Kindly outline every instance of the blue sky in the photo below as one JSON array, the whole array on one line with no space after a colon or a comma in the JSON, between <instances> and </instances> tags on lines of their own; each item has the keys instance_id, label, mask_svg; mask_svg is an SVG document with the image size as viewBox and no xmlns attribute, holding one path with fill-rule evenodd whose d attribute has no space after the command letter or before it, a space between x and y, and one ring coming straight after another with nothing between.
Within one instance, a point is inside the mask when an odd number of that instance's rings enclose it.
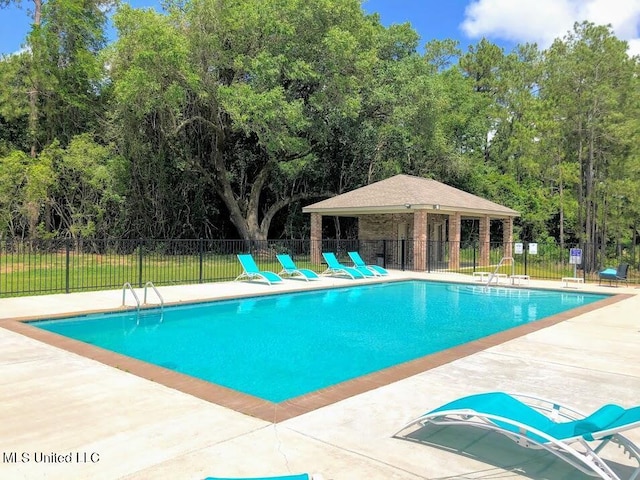
<instances>
[{"instance_id":1,"label":"blue sky","mask_svg":"<svg viewBox=\"0 0 640 480\"><path fill-rule=\"evenodd\" d=\"M388 26L394 23L410 22L422 37L422 44L431 39L456 38L466 45L473 40L464 35L459 27L464 18L465 8L468 2L463 0L364 0L362 8L369 13L378 12L381 16L382 23ZM27 7L31 6L32 2L28 0L23 0L23 9L13 8L0 10L0 53L8 54L19 50L29 29L30 20L27 13ZM155 7L161 2L150 0L129 0L130 4L136 7Z\"/></svg>"},{"instance_id":2,"label":"blue sky","mask_svg":"<svg viewBox=\"0 0 640 480\"><path fill-rule=\"evenodd\" d=\"M458 40L463 50L485 37L510 51L517 43L534 42L543 48L549 45L554 38L561 37L570 29L575 21L589 20L597 24L611 24L617 37L629 41L631 54L640 54L640 0L363 0L363 7L368 13L379 12L383 25L410 22L421 36L422 44L429 40L451 38ZM10 54L19 50L29 29L30 19L27 13L33 3L29 0L22 0L22 8L11 7L0 10L0 54ZM133 7L156 6L161 2L150 0L131 0Z\"/></svg>"}]
</instances>

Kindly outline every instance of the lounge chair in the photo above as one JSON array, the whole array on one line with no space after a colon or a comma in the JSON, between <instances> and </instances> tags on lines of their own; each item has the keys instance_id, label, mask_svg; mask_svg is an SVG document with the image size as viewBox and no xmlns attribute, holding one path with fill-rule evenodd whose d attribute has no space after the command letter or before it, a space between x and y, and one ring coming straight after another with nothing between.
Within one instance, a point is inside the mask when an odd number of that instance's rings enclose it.
<instances>
[{"instance_id":1,"label":"lounge chair","mask_svg":"<svg viewBox=\"0 0 640 480\"><path fill-rule=\"evenodd\" d=\"M212 477L208 477L204 480L323 480L322 476L318 474L314 474L312 475L304 473L305 474L299 474L270 477Z\"/></svg>"},{"instance_id":2,"label":"lounge chair","mask_svg":"<svg viewBox=\"0 0 640 480\"><path fill-rule=\"evenodd\" d=\"M256 264L251 254L238 254L237 257L243 267L243 271L235 280L245 279L252 280L256 279L256 278L265 280L269 284L282 282L282 278L274 272L268 271L261 271Z\"/></svg>"},{"instance_id":3,"label":"lounge chair","mask_svg":"<svg viewBox=\"0 0 640 480\"><path fill-rule=\"evenodd\" d=\"M327 264L327 269L321 275L345 275L350 277L353 279L360 279L365 277L365 274L361 271L355 268L346 266L341 264L338 260L334 253L327 253L323 252L322 254ZM374 276L370 271L367 276Z\"/></svg>"},{"instance_id":4,"label":"lounge chair","mask_svg":"<svg viewBox=\"0 0 640 480\"><path fill-rule=\"evenodd\" d=\"M321 475L317 474L310 475L305 473L306 474L298 474L281 476L261 477L208 477L204 480L323 480L323 477Z\"/></svg>"},{"instance_id":5,"label":"lounge chair","mask_svg":"<svg viewBox=\"0 0 640 480\"><path fill-rule=\"evenodd\" d=\"M423 426L430 424L441 426L452 425L466 425L497 432L506 436L525 448L545 449L586 474L609 480L622 480L598 455L604 446L610 442L620 447L639 463L629 479L636 479L640 473L640 448L619 433L640 426L640 406L627 409L617 405L607 404L588 416L555 403L529 396L492 392L460 398L425 414L405 426L395 436L411 426ZM587 442L597 442L593 449Z\"/></svg>"},{"instance_id":6,"label":"lounge chair","mask_svg":"<svg viewBox=\"0 0 640 480\"><path fill-rule=\"evenodd\" d=\"M359 269L361 268L365 268L372 272L375 276L385 276L390 273L384 268L378 265L371 264L367 265L365 261L361 257L358 251L348 252L348 254L353 262L355 267Z\"/></svg>"},{"instance_id":7,"label":"lounge chair","mask_svg":"<svg viewBox=\"0 0 640 480\"><path fill-rule=\"evenodd\" d=\"M291 277L303 277L306 281L319 279L318 274L310 269L298 268L295 263L288 254L277 254L276 256L283 268L279 275L281 276L286 274Z\"/></svg>"},{"instance_id":8,"label":"lounge chair","mask_svg":"<svg viewBox=\"0 0 640 480\"><path fill-rule=\"evenodd\" d=\"M620 281L624 281L628 285L627 275L628 271L628 263L621 263L617 269L609 268L599 272L599 284L601 284L603 279L605 280L609 280L609 285L612 285L613 281L619 282Z\"/></svg>"}]
</instances>

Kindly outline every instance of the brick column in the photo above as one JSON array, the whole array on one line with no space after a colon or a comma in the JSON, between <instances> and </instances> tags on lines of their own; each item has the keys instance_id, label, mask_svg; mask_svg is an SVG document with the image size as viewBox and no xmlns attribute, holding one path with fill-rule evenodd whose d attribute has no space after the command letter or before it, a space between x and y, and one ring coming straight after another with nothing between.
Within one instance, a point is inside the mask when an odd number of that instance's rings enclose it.
<instances>
[{"instance_id":1,"label":"brick column","mask_svg":"<svg viewBox=\"0 0 640 480\"><path fill-rule=\"evenodd\" d=\"M318 213L311 213L310 222L310 251L311 263L318 265L322 264L321 263L322 235L322 215Z\"/></svg>"},{"instance_id":2,"label":"brick column","mask_svg":"<svg viewBox=\"0 0 640 480\"><path fill-rule=\"evenodd\" d=\"M480 254L479 265L482 266L488 266L490 263L490 216L485 216L480 218L479 229L479 250Z\"/></svg>"},{"instance_id":3,"label":"brick column","mask_svg":"<svg viewBox=\"0 0 640 480\"><path fill-rule=\"evenodd\" d=\"M456 270L460 267L460 249L461 227L461 213L456 212L449 216L449 243L450 247L449 252L449 269Z\"/></svg>"},{"instance_id":4,"label":"brick column","mask_svg":"<svg viewBox=\"0 0 640 480\"><path fill-rule=\"evenodd\" d=\"M426 270L427 232L427 225L428 215L426 210L419 210L414 212L413 217L414 217L413 256L413 269L417 271L422 271Z\"/></svg>"},{"instance_id":5,"label":"brick column","mask_svg":"<svg viewBox=\"0 0 640 480\"><path fill-rule=\"evenodd\" d=\"M512 216L507 218L503 219L503 240L504 250L503 257L513 257L513 220Z\"/></svg>"}]
</instances>

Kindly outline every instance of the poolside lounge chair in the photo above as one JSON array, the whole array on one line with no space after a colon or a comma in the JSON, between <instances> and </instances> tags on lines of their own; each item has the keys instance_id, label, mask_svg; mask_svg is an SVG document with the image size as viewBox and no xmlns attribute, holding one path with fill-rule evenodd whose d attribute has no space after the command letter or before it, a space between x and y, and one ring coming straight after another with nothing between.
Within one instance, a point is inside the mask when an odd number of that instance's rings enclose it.
<instances>
[{"instance_id":1,"label":"poolside lounge chair","mask_svg":"<svg viewBox=\"0 0 640 480\"><path fill-rule=\"evenodd\" d=\"M317 273L309 269L299 269L291 258L288 254L277 254L276 256L283 268L279 275L281 276L285 274L291 277L302 277L307 281L320 279Z\"/></svg>"},{"instance_id":2,"label":"poolside lounge chair","mask_svg":"<svg viewBox=\"0 0 640 480\"><path fill-rule=\"evenodd\" d=\"M602 280L609 280L609 285L611 285L613 281L619 282L620 281L624 281L628 286L627 274L629 265L626 263L621 263L617 269L609 268L599 272L599 284L601 284Z\"/></svg>"},{"instance_id":3,"label":"poolside lounge chair","mask_svg":"<svg viewBox=\"0 0 640 480\"><path fill-rule=\"evenodd\" d=\"M345 266L340 263L334 253L328 252L330 253L323 252L322 254L327 264L327 269L321 275L345 275L350 277L353 279L357 278L360 279L365 277L364 272L352 267ZM374 276L370 271L367 276Z\"/></svg>"},{"instance_id":4,"label":"poolside lounge chair","mask_svg":"<svg viewBox=\"0 0 640 480\"><path fill-rule=\"evenodd\" d=\"M501 433L525 448L545 449L586 474L609 480L622 480L598 454L604 446L610 442L624 449L638 464L629 479L636 479L640 473L640 448L619 433L640 426L640 406L627 409L617 405L605 405L588 416L553 402L525 395L512 395L501 392L491 392L460 398L425 414L405 426L395 436L411 426L424 426L430 423L438 426L455 425L466 425ZM598 442L594 449L586 442Z\"/></svg>"},{"instance_id":5,"label":"poolside lounge chair","mask_svg":"<svg viewBox=\"0 0 640 480\"><path fill-rule=\"evenodd\" d=\"M265 280L269 284L282 282L282 278L274 272L268 271L261 271L256 264L251 254L238 254L237 257L243 267L243 271L235 280L245 279L252 280L256 279L256 278Z\"/></svg>"},{"instance_id":6,"label":"poolside lounge chair","mask_svg":"<svg viewBox=\"0 0 640 480\"><path fill-rule=\"evenodd\" d=\"M290 475L271 477L212 477L208 477L204 480L323 480L323 477L321 475L317 474L310 475L305 473L305 474Z\"/></svg>"},{"instance_id":7,"label":"poolside lounge chair","mask_svg":"<svg viewBox=\"0 0 640 480\"><path fill-rule=\"evenodd\" d=\"M208 477L203 480L323 480L322 475L318 475L317 473L310 475L307 473L302 473L298 475L284 475L277 477L216 477Z\"/></svg>"},{"instance_id":8,"label":"poolside lounge chair","mask_svg":"<svg viewBox=\"0 0 640 480\"><path fill-rule=\"evenodd\" d=\"M363 268L367 269L377 276L385 276L390 273L384 268L378 265L370 264L368 266L357 251L352 252L348 252L349 256L353 262L355 267L359 269Z\"/></svg>"}]
</instances>

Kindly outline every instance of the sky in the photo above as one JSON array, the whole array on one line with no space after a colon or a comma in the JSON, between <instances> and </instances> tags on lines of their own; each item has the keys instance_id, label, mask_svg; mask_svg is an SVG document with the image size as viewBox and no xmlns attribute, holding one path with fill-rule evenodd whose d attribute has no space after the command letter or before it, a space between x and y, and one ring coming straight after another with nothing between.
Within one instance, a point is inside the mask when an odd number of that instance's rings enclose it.
<instances>
[{"instance_id":1,"label":"sky","mask_svg":"<svg viewBox=\"0 0 640 480\"><path fill-rule=\"evenodd\" d=\"M363 8L367 13L379 12L382 23L387 26L392 24L409 22L421 37L421 46L429 40L451 38L459 41L463 52L484 37L502 47L508 52L521 42L537 43L540 48L547 48L555 38L563 37L573 26L574 22L587 20L600 25L611 24L617 37L629 41L631 55L640 54L640 0L363 0ZM29 10L33 4L30 0L21 0L22 8L12 6L0 10L0 54L11 54L20 50L30 26ZM135 7L158 7L160 0L128 0Z\"/></svg>"}]
</instances>

